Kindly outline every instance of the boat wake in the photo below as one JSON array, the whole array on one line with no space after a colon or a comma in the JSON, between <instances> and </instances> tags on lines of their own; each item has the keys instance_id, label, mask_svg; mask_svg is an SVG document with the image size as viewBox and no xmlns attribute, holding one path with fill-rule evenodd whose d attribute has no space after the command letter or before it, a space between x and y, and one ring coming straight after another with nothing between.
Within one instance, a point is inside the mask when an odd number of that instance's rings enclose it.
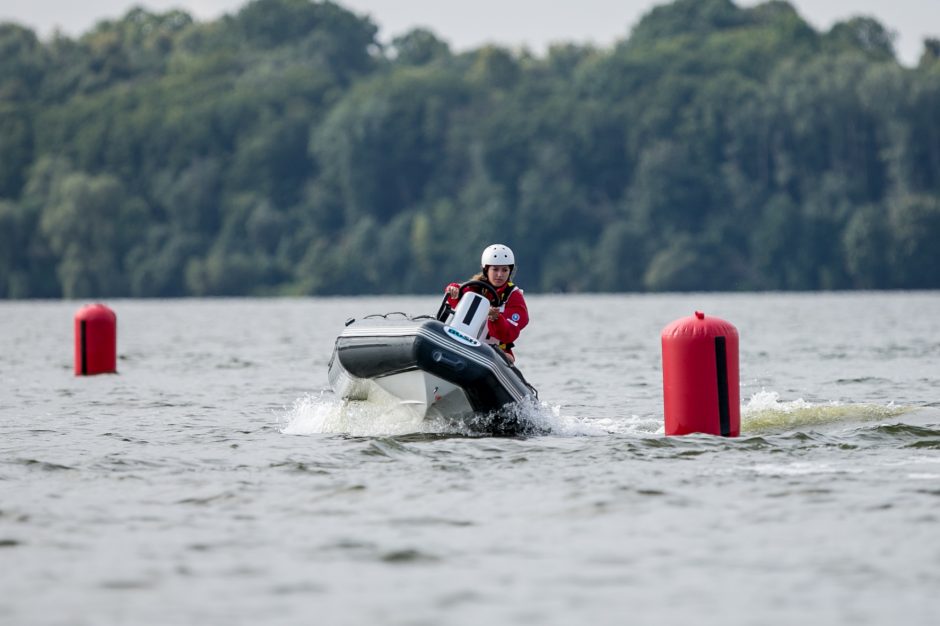
<instances>
[{"instance_id":1,"label":"boat wake","mask_svg":"<svg viewBox=\"0 0 940 626\"><path fill-rule=\"evenodd\" d=\"M741 435L761 433L770 431L800 430L828 425L845 425L855 423L863 423L900 416L911 411L913 407L898 406L892 403L885 405L862 403L844 403L835 401L826 403L813 403L800 399L789 401L781 401L778 392L762 391L753 395L741 410Z\"/></svg>"},{"instance_id":2,"label":"boat wake","mask_svg":"<svg viewBox=\"0 0 940 626\"><path fill-rule=\"evenodd\" d=\"M403 436L417 434L478 437L491 435L489 416L476 414L461 418L427 417L391 396L379 396L368 401L341 400L328 390L315 394L308 394L298 399L278 417L280 432L291 435L340 434L356 437L374 437ZM753 395L741 408L741 436L827 427L841 427L866 424L910 413L916 408L890 404L886 405L836 402L814 403L803 400L782 401L778 392L762 391ZM552 435L565 437L623 435L646 436L662 436L664 431L662 415L646 416L633 415L611 418L572 415L569 408L532 399L514 404L503 417L517 426L520 436Z\"/></svg>"},{"instance_id":3,"label":"boat wake","mask_svg":"<svg viewBox=\"0 0 940 626\"><path fill-rule=\"evenodd\" d=\"M329 392L324 391L316 395L309 394L295 401L293 405L282 417L281 433L297 435L322 434L342 434L357 437L386 436L400 436L416 434L449 435L477 437L491 435L492 416L476 414L456 418L442 416L430 417L393 397L374 397L368 401L342 400ZM516 403L501 414L501 423L515 425L514 432L522 436L546 434L554 430L557 419L557 410L532 398Z\"/></svg>"}]
</instances>

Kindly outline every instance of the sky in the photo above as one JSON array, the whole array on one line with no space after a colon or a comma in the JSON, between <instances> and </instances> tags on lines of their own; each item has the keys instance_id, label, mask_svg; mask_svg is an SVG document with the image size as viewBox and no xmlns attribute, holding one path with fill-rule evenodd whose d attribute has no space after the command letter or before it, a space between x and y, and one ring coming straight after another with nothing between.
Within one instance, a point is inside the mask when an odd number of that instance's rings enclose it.
<instances>
[{"instance_id":1,"label":"sky","mask_svg":"<svg viewBox=\"0 0 940 626\"><path fill-rule=\"evenodd\" d=\"M513 48L526 47L534 53L542 54L553 41L606 46L629 35L632 26L651 8L668 0L526 0L337 0L339 4L360 15L369 14L379 28L379 39L384 43L416 26L428 28L457 51L476 48L488 42ZM99 20L121 18L132 6L141 5L156 13L179 7L200 20L214 19L225 13L235 12L249 0L41 0L0 0L0 21L13 21L32 29L45 39L57 29L72 38L87 31ZM859 15L872 16L898 35L895 44L900 62L909 66L916 64L922 50L924 37L940 38L940 0L788 0L816 30L827 31L835 22ZM740 6L758 5L760 0L736 0Z\"/></svg>"}]
</instances>

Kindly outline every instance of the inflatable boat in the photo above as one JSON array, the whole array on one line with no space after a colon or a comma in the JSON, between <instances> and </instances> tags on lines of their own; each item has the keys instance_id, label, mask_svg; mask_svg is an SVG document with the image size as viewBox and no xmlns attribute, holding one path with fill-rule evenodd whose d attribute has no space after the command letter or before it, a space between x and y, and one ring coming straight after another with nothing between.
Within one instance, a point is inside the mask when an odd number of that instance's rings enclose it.
<instances>
[{"instance_id":1,"label":"inflatable boat","mask_svg":"<svg viewBox=\"0 0 940 626\"><path fill-rule=\"evenodd\" d=\"M391 397L427 418L464 419L471 417L474 425L487 432L499 435L514 435L526 429L515 408L519 403L537 398L537 392L501 350L484 342L489 304L488 298L472 289L481 289L492 299L499 300L491 286L480 281L469 281L460 286L460 296L456 309L450 309L446 296L436 316L409 317L402 313L391 313L350 320L337 338L329 366L329 380L334 393L345 400L368 400Z\"/></svg>"}]
</instances>

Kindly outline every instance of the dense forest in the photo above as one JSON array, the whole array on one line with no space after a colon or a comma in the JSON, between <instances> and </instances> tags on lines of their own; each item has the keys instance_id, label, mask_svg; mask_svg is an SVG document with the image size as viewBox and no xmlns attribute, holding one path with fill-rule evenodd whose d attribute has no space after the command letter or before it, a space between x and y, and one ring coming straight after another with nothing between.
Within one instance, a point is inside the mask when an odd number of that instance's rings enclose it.
<instances>
[{"instance_id":1,"label":"dense forest","mask_svg":"<svg viewBox=\"0 0 940 626\"><path fill-rule=\"evenodd\" d=\"M917 67L899 65L888 28L871 18L855 17L819 33L783 0L743 9L729 0L680 0L651 10L613 47L558 45L541 55L493 46L457 53L434 33L418 28L382 44L375 23L334 3L305 0L255 0L221 19L200 23L184 12L152 13L138 8L113 21L103 21L75 40L58 34L43 42L29 28L0 23L0 298L391 293L428 293L474 272L484 245L505 242L517 252L519 282L533 292L939 288L940 273L940 40L927 40Z\"/></svg>"}]
</instances>

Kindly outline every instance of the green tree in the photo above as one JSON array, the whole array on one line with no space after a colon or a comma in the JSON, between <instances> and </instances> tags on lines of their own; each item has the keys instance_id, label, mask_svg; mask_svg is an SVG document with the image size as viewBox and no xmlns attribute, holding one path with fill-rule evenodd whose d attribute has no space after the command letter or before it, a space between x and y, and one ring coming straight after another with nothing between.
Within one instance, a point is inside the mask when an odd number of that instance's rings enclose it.
<instances>
[{"instance_id":1,"label":"green tree","mask_svg":"<svg viewBox=\"0 0 940 626\"><path fill-rule=\"evenodd\" d=\"M139 199L127 196L119 182L109 175L94 176L78 173L72 173L54 182L54 190L50 197L51 203L43 213L40 226L43 235L48 239L51 249L60 259L57 270L64 296L70 298L104 295L116 296L127 294L129 290L124 271L124 257L143 228L147 209Z\"/></svg>"},{"instance_id":2,"label":"green tree","mask_svg":"<svg viewBox=\"0 0 940 626\"><path fill-rule=\"evenodd\" d=\"M889 214L893 243L891 250L892 264L896 273L897 286L908 288L940 288L940 246L936 245L938 232L940 234L940 197L936 196L917 195L900 197L889 206Z\"/></svg>"},{"instance_id":3,"label":"green tree","mask_svg":"<svg viewBox=\"0 0 940 626\"><path fill-rule=\"evenodd\" d=\"M419 69L405 69L388 77L380 77L353 88L347 97L337 105L315 134L311 143L311 149L322 176L341 192L348 225L355 226L363 215L370 214L383 222L424 199L427 187L441 171L453 107L465 97L461 84L441 73Z\"/></svg>"},{"instance_id":4,"label":"green tree","mask_svg":"<svg viewBox=\"0 0 940 626\"><path fill-rule=\"evenodd\" d=\"M45 52L34 32L14 24L0 23L0 103L27 102L36 95L46 72L47 60Z\"/></svg>"},{"instance_id":5,"label":"green tree","mask_svg":"<svg viewBox=\"0 0 940 626\"><path fill-rule=\"evenodd\" d=\"M855 211L849 220L842 234L842 244L844 251L846 269L851 278L853 287L867 289L883 288L891 285L891 267L889 263L888 252L891 248L891 232L884 208L874 205L866 205Z\"/></svg>"},{"instance_id":6,"label":"green tree","mask_svg":"<svg viewBox=\"0 0 940 626\"><path fill-rule=\"evenodd\" d=\"M874 59L884 61L895 60L894 43L896 35L888 30L875 19L868 17L854 17L845 22L841 22L834 25L824 39L824 43L838 51L847 50L853 50L860 51Z\"/></svg>"},{"instance_id":7,"label":"green tree","mask_svg":"<svg viewBox=\"0 0 940 626\"><path fill-rule=\"evenodd\" d=\"M605 228L594 250L590 264L593 276L591 290L607 292L642 291L645 286L643 282L645 270L649 261L648 245L643 231L625 221L616 221Z\"/></svg>"},{"instance_id":8,"label":"green tree","mask_svg":"<svg viewBox=\"0 0 940 626\"><path fill-rule=\"evenodd\" d=\"M608 48L560 43L541 56L490 45L456 54L431 31L416 28L380 45L375 24L335 3L307 0L254 0L232 15L201 23L183 12L154 13L137 8L74 39L59 34L44 42L22 26L0 26L0 296L181 295L434 291L450 280L470 277L481 247L497 240L513 246L519 257L518 277L525 286L550 290L915 288L933 286L940 269L932 244L940 233L935 214L940 186L940 66L932 39L916 69L897 64L891 30L871 18L852 18L818 33L784 0L742 7L729 0L679 0L649 10L627 38Z\"/></svg>"},{"instance_id":9,"label":"green tree","mask_svg":"<svg viewBox=\"0 0 940 626\"><path fill-rule=\"evenodd\" d=\"M421 28L415 28L401 36L395 37L392 41L391 51L396 64L411 66L417 66L426 65L433 62L446 60L450 58L451 52L447 43L437 38L431 31Z\"/></svg>"},{"instance_id":10,"label":"green tree","mask_svg":"<svg viewBox=\"0 0 940 626\"><path fill-rule=\"evenodd\" d=\"M333 67L344 80L368 71L374 62L371 52L376 45L375 36L378 28L367 18L361 18L331 2L312 2L308 0L254 0L244 6L235 18L234 26L241 39L252 45L266 50L286 45L298 44L308 46L315 50L329 66Z\"/></svg>"}]
</instances>

